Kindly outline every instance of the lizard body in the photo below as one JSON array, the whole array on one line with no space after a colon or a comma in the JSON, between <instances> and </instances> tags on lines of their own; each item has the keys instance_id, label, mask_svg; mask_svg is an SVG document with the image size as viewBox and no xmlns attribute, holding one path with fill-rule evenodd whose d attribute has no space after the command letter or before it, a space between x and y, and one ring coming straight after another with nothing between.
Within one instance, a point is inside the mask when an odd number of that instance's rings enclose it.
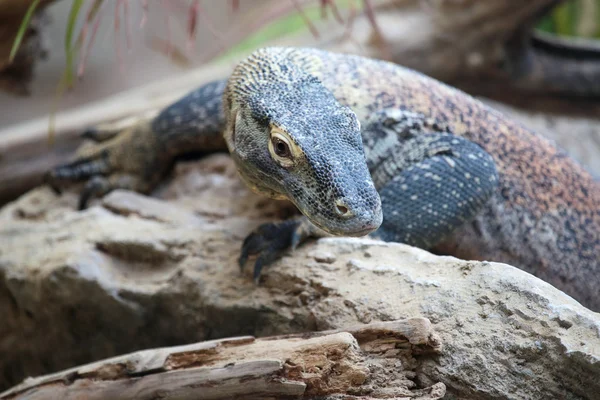
<instances>
[{"instance_id":1,"label":"lizard body","mask_svg":"<svg viewBox=\"0 0 600 400\"><path fill-rule=\"evenodd\" d=\"M374 237L413 244L435 252L467 259L499 261L518 266L559 287L592 309L600 310L600 187L586 171L553 144L466 94L423 75L391 63L313 49L269 48L258 50L236 67L228 81L214 82L194 91L159 114L151 123L142 124L105 141L70 164L56 168L49 176L51 181L88 179L82 204L91 196L101 194L120 186L148 193L162 178L177 155L184 152L222 149L226 145L248 187L272 197L291 199L312 224L334 235L362 235L375 230ZM241 261L250 253L260 253L257 270L285 248L294 244L313 231L304 224L284 223L278 226L263 227L245 242Z\"/></svg>"}]
</instances>

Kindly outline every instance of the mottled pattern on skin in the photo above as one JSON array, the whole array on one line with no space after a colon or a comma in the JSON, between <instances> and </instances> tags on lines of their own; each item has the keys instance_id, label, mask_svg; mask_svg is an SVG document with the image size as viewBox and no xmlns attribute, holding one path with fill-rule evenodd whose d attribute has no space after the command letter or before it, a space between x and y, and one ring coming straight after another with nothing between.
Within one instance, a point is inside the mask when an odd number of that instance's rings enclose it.
<instances>
[{"instance_id":1,"label":"mottled pattern on skin","mask_svg":"<svg viewBox=\"0 0 600 400\"><path fill-rule=\"evenodd\" d=\"M223 127L225 123L222 100L227 81L225 79L211 82L195 90L163 110L152 122L151 126L153 131L159 139L164 147L165 153L174 156L191 151L208 151L225 149L225 144L222 138Z\"/></svg>"},{"instance_id":2,"label":"mottled pattern on skin","mask_svg":"<svg viewBox=\"0 0 600 400\"><path fill-rule=\"evenodd\" d=\"M440 125L419 114L395 109L387 109L371 114L363 131L363 138L369 169L383 201L384 222L374 235L382 240L402 242L423 248L431 248L445 238L458 227L472 220L497 189L498 177L493 158L478 145L463 138L451 134L448 128Z\"/></svg>"},{"instance_id":3,"label":"mottled pattern on skin","mask_svg":"<svg viewBox=\"0 0 600 400\"><path fill-rule=\"evenodd\" d=\"M460 153L469 153L482 160L481 170L471 172L481 180L475 187L486 193L465 206L451 205L459 217L466 221L437 244L423 243L430 250L463 258L506 262L531 272L568 293L592 309L600 310L600 187L587 172L549 142L462 92L415 72L390 63L349 55L335 54L313 49L268 48L259 50L238 66L229 80L223 98L223 116L213 120L217 125L224 122L224 138L243 179L252 189L275 198L290 198L313 223L340 233L349 228L331 213L338 198L342 198L358 211L375 210L370 186L375 184L382 194L384 213L401 225L411 221L411 211L402 209L402 190L409 197L423 193L423 187L401 187L407 182L394 184L393 170L400 175L431 172L416 169L436 157L415 157L416 149L386 152L372 137L377 131L364 129L362 139L366 150L359 149L360 135L357 122L347 107L353 110L362 126L367 126L375 115L385 110L394 110L404 116L417 115L416 122L428 128L415 143L432 145L438 139ZM154 123L168 121L157 130L142 126L125 132L109 142L100 144L94 155L77 167L65 168L60 172L82 170L84 164L106 158L109 170L90 164L109 179L124 174L132 175L139 181L150 177L147 187L155 185L156 170L163 170L172 154L180 151L182 142L192 150L223 145L211 131L206 135L196 114L185 111L203 107L206 102L192 95L181 100L177 112ZM286 170L276 166L268 151L269 133L274 126L286 131L299 153L292 168ZM490 189L481 179L491 171L483 164L491 159L497 171L496 189ZM431 210L439 212L447 201L443 191L431 195ZM444 175L451 187L460 183L451 181L448 168L437 172ZM419 163L409 166L398 157L413 157ZM382 228L403 235L402 229L390 230L386 219ZM460 138L458 143L447 142L450 134ZM200 124L194 129L179 129L177 124L186 126ZM374 184L367 172L367 163L373 170ZM386 141L398 143L398 139L387 135ZM131 160L122 155L140 154ZM474 217L466 214L478 209Z\"/></svg>"},{"instance_id":4,"label":"mottled pattern on skin","mask_svg":"<svg viewBox=\"0 0 600 400\"><path fill-rule=\"evenodd\" d=\"M477 144L493 157L499 176L499 188L473 222L465 225L430 250L463 258L506 262L524 269L560 288L593 309L600 311L600 185L579 165L548 141L466 94L416 72L385 62L349 55L340 55L311 49L300 51L309 53L310 58L318 57L321 67L314 72L342 103L351 106L362 121L373 112L387 108L396 108L422 114L448 127L453 133Z\"/></svg>"},{"instance_id":5,"label":"mottled pattern on skin","mask_svg":"<svg viewBox=\"0 0 600 400\"><path fill-rule=\"evenodd\" d=\"M272 197L289 199L318 227L331 234L358 236L368 233L379 227L382 221L381 201L370 175L364 155L360 125L356 116L350 108L340 104L315 76L306 70L307 63L299 63L291 56L294 52L289 49L273 55L273 60L265 60L258 52L238 65L229 81L225 95L224 110L229 123L225 131L225 137L231 154L245 182L256 191L268 194ZM274 127L288 135L291 142L291 148L297 153L292 166L284 168L274 160L268 149L271 131ZM348 212L340 214L339 206Z\"/></svg>"},{"instance_id":6,"label":"mottled pattern on skin","mask_svg":"<svg viewBox=\"0 0 600 400\"><path fill-rule=\"evenodd\" d=\"M156 186L170 167L170 159L161 151L158 138L151 129L148 122L145 121L126 129L118 135L107 139L94 146L83 147L77 154L73 162L55 168L46 175L46 180L55 188L65 181L87 181L80 202L80 208L85 207L87 200L92 197L102 195L116 188L122 188L147 193Z\"/></svg>"}]
</instances>

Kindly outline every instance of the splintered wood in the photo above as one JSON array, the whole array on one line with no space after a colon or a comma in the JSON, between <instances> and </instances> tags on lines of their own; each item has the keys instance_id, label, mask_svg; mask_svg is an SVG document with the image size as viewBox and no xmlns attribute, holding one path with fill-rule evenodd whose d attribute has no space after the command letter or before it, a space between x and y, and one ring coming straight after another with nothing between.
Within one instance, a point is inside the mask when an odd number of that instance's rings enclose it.
<instances>
[{"instance_id":1,"label":"splintered wood","mask_svg":"<svg viewBox=\"0 0 600 400\"><path fill-rule=\"evenodd\" d=\"M347 329L258 339L251 337L242 337L204 342L183 346L146 350L82 366L54 374L30 379L0 395L0 400L101 399L197 399L316 398L377 399L384 398L429 400L442 398L446 390L443 382L424 388L417 388L415 370L418 364L416 357L431 357L440 352L441 345L428 320L423 317L404 320L370 324Z\"/></svg>"}]
</instances>

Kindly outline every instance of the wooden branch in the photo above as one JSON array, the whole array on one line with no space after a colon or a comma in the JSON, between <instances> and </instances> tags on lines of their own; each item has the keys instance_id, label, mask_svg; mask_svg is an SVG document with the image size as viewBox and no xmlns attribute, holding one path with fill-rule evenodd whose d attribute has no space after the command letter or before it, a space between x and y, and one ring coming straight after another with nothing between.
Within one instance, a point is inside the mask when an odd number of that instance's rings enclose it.
<instances>
[{"instance_id":1,"label":"wooden branch","mask_svg":"<svg viewBox=\"0 0 600 400\"><path fill-rule=\"evenodd\" d=\"M390 322L376 323L340 330L258 339L243 337L198 343L190 345L147 350L105 360L46 376L27 380L22 384L0 395L1 400L100 399L199 399L258 398L288 396L311 398L323 396L344 395L360 398L440 399L445 393L445 385L440 382L423 389L413 390L414 383L409 379L414 373L407 369L414 355L439 352L442 345L425 317Z\"/></svg>"}]
</instances>

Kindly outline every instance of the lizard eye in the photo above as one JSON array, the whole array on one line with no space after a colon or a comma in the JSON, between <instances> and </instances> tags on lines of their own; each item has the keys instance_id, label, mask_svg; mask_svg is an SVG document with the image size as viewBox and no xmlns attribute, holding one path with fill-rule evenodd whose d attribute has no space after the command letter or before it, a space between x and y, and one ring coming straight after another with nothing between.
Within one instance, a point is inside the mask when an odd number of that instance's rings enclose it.
<instances>
[{"instance_id":1,"label":"lizard eye","mask_svg":"<svg viewBox=\"0 0 600 400\"><path fill-rule=\"evenodd\" d=\"M290 151L288 146L285 142L278 138L274 137L275 138L272 138L274 150L275 152L279 157L288 158L291 156Z\"/></svg>"},{"instance_id":2,"label":"lizard eye","mask_svg":"<svg viewBox=\"0 0 600 400\"><path fill-rule=\"evenodd\" d=\"M294 152L293 146L287 136L283 133L276 130L272 130L269 143L268 145L272 158L283 167L288 168L293 166L295 162L293 150Z\"/></svg>"}]
</instances>

